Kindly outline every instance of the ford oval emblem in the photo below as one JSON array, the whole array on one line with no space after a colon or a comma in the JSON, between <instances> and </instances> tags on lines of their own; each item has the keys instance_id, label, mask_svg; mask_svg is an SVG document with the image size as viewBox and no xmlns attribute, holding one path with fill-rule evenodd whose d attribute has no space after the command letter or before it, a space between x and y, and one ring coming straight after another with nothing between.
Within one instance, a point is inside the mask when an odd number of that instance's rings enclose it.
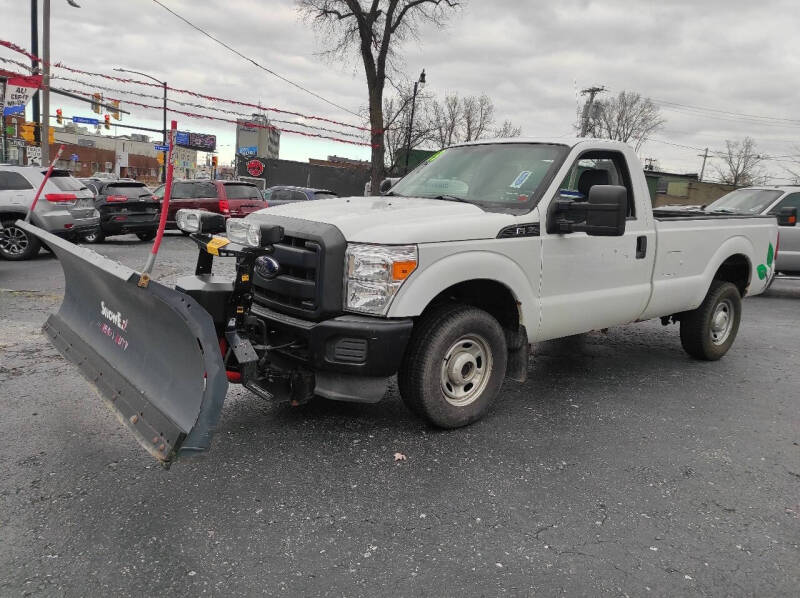
<instances>
[{"instance_id":1,"label":"ford oval emblem","mask_svg":"<svg viewBox=\"0 0 800 598\"><path fill-rule=\"evenodd\" d=\"M278 261L272 257L268 256L260 256L255 261L255 269L258 275L262 277L262 278L271 279L275 278L280 272L280 265Z\"/></svg>"}]
</instances>

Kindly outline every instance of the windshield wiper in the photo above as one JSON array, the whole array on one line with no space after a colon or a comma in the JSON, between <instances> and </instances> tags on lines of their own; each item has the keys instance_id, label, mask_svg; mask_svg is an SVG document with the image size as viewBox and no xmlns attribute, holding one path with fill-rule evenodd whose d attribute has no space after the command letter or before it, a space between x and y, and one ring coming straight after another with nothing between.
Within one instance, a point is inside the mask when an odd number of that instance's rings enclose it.
<instances>
[{"instance_id":1,"label":"windshield wiper","mask_svg":"<svg viewBox=\"0 0 800 598\"><path fill-rule=\"evenodd\" d=\"M446 194L445 194L435 196L427 198L433 199L451 201L465 203L471 203L470 201L464 198L458 196Z\"/></svg>"},{"instance_id":2,"label":"windshield wiper","mask_svg":"<svg viewBox=\"0 0 800 598\"><path fill-rule=\"evenodd\" d=\"M719 208L715 208L712 210L707 210L710 212L714 212L729 213L733 214L738 213L738 211L731 208L721 207L717 207Z\"/></svg>"}]
</instances>

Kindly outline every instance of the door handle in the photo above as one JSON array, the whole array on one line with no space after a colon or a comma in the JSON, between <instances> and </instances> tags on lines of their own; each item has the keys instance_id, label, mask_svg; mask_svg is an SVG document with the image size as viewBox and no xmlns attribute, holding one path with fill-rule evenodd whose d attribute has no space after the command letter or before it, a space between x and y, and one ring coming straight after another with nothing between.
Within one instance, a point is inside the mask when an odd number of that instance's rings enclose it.
<instances>
[{"instance_id":1,"label":"door handle","mask_svg":"<svg viewBox=\"0 0 800 598\"><path fill-rule=\"evenodd\" d=\"M647 236L638 236L636 244L636 259L641 259L645 258L647 251Z\"/></svg>"}]
</instances>

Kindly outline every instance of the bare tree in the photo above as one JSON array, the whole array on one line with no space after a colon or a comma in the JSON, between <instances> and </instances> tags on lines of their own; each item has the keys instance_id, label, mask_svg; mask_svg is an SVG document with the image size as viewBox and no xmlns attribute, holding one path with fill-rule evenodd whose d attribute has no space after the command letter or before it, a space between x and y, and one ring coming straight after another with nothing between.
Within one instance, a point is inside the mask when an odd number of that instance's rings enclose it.
<instances>
[{"instance_id":1,"label":"bare tree","mask_svg":"<svg viewBox=\"0 0 800 598\"><path fill-rule=\"evenodd\" d=\"M478 96L467 96L462 99L456 94L446 96L442 102L435 100L431 102L430 111L430 144L438 148L444 148L459 142L480 140L490 136L499 137L515 137L521 135L521 129L513 125L511 121L506 120L499 129L491 129L495 122L495 107L490 97L485 93Z\"/></svg>"},{"instance_id":2,"label":"bare tree","mask_svg":"<svg viewBox=\"0 0 800 598\"><path fill-rule=\"evenodd\" d=\"M416 100L416 107L410 140L408 136L408 127L411 116L411 105L413 92L410 86L402 86L397 89L398 95L385 98L383 111L385 120L384 131L384 137L386 152L386 166L388 171L394 171L398 165L398 161L407 147L414 149L428 142L431 136L431 98L427 95L418 93Z\"/></svg>"},{"instance_id":3,"label":"bare tree","mask_svg":"<svg viewBox=\"0 0 800 598\"><path fill-rule=\"evenodd\" d=\"M387 61L390 57L396 44L414 32L421 22L426 21L441 25L447 11L462 5L462 0L356 0L297 0L300 11L315 23L331 40L331 52L345 53L357 48L364 65L368 90L372 151L372 164L371 183L373 190L378 188L384 172L385 143L384 136L383 95L387 72Z\"/></svg>"},{"instance_id":4,"label":"bare tree","mask_svg":"<svg viewBox=\"0 0 800 598\"><path fill-rule=\"evenodd\" d=\"M500 128L496 129L494 132L494 137L501 138L508 138L519 137L521 134L521 127L514 126L510 120L505 120Z\"/></svg>"},{"instance_id":5,"label":"bare tree","mask_svg":"<svg viewBox=\"0 0 800 598\"><path fill-rule=\"evenodd\" d=\"M586 115L588 119L587 135L593 137L604 138L631 143L637 151L650 135L662 127L665 121L661 116L659 108L648 98L643 98L639 93L622 91L617 96L604 100L595 100L590 114Z\"/></svg>"},{"instance_id":6,"label":"bare tree","mask_svg":"<svg viewBox=\"0 0 800 598\"><path fill-rule=\"evenodd\" d=\"M789 180L791 184L800 185L800 147L794 145L793 150L796 154L790 158L792 158L791 162L791 166L782 165L787 174L789 174L791 178Z\"/></svg>"},{"instance_id":7,"label":"bare tree","mask_svg":"<svg viewBox=\"0 0 800 598\"><path fill-rule=\"evenodd\" d=\"M714 163L714 168L721 182L736 187L743 187L761 183L766 179L762 166L763 157L757 153L755 141L749 137L745 137L741 142L737 141L726 140L726 150L716 152L716 156L723 161L722 166Z\"/></svg>"},{"instance_id":8,"label":"bare tree","mask_svg":"<svg viewBox=\"0 0 800 598\"><path fill-rule=\"evenodd\" d=\"M461 118L463 111L460 98L456 95L450 95L445 97L441 103L435 100L431 103L430 112L431 110L431 130L430 141L438 148L443 148L448 147L459 140L459 131L461 123Z\"/></svg>"},{"instance_id":9,"label":"bare tree","mask_svg":"<svg viewBox=\"0 0 800 598\"><path fill-rule=\"evenodd\" d=\"M465 97L463 103L463 141L471 141L478 140L487 136L488 128L494 123L494 105L491 99L485 93L478 97L474 96Z\"/></svg>"}]
</instances>

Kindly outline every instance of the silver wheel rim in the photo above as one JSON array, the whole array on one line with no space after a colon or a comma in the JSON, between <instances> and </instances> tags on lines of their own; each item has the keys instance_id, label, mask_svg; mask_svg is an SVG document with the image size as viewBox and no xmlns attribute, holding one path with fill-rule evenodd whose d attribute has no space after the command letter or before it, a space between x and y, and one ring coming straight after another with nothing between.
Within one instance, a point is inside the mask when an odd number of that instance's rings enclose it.
<instances>
[{"instance_id":1,"label":"silver wheel rim","mask_svg":"<svg viewBox=\"0 0 800 598\"><path fill-rule=\"evenodd\" d=\"M95 242L97 238L97 234L87 234L89 235L85 235L84 240L87 242L91 243Z\"/></svg>"},{"instance_id":2,"label":"silver wheel rim","mask_svg":"<svg viewBox=\"0 0 800 598\"><path fill-rule=\"evenodd\" d=\"M462 407L469 405L478 399L486 388L491 374L493 362L492 353L486 340L478 334L470 334L462 337L453 344L446 353L441 366L441 390L446 401L453 406Z\"/></svg>"},{"instance_id":3,"label":"silver wheel rim","mask_svg":"<svg viewBox=\"0 0 800 598\"><path fill-rule=\"evenodd\" d=\"M11 255L19 255L24 253L27 249L29 245L29 240L27 234L22 229L12 226L0 229L0 248L4 252Z\"/></svg>"},{"instance_id":4,"label":"silver wheel rim","mask_svg":"<svg viewBox=\"0 0 800 598\"><path fill-rule=\"evenodd\" d=\"M725 299L717 304L711 319L710 333L712 342L716 345L720 345L724 343L730 335L734 320L734 308L733 304L729 299Z\"/></svg>"}]
</instances>

